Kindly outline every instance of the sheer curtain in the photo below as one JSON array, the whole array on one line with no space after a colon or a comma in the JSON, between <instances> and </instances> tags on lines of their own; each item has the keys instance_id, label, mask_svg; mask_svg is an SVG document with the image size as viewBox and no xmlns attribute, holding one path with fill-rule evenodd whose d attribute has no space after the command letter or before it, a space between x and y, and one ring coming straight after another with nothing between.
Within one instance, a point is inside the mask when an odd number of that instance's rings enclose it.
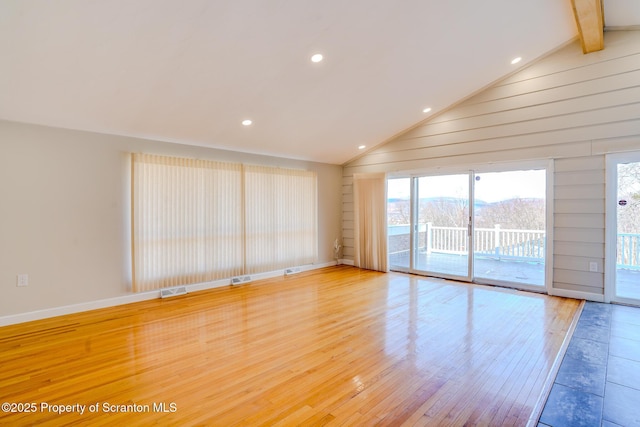
<instances>
[{"instance_id":1,"label":"sheer curtain","mask_svg":"<svg viewBox=\"0 0 640 427\"><path fill-rule=\"evenodd\" d=\"M309 171L245 165L245 234L246 274L267 271L272 271L292 266L310 264L317 260L317 179L315 173Z\"/></svg>"},{"instance_id":2,"label":"sheer curtain","mask_svg":"<svg viewBox=\"0 0 640 427\"><path fill-rule=\"evenodd\" d=\"M354 265L362 268L388 272L387 240L386 199L386 178L384 173L376 174L354 174L353 180L354 198L354 232L355 248Z\"/></svg>"},{"instance_id":3,"label":"sheer curtain","mask_svg":"<svg viewBox=\"0 0 640 427\"><path fill-rule=\"evenodd\" d=\"M242 165L192 159L175 158L144 154L132 154L132 258L133 290L137 292L174 286L210 281L242 274L243 270L243 232Z\"/></svg>"}]
</instances>

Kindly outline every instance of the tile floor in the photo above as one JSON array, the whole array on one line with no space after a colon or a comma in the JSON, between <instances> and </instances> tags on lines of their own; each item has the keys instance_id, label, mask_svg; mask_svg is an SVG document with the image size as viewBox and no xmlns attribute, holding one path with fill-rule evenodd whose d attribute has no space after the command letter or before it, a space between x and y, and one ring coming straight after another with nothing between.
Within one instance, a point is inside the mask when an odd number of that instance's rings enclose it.
<instances>
[{"instance_id":1,"label":"tile floor","mask_svg":"<svg viewBox=\"0 0 640 427\"><path fill-rule=\"evenodd\" d=\"M590 302L586 303L575 330L540 418L538 427L587 426L591 427L640 426L640 308Z\"/></svg>"}]
</instances>

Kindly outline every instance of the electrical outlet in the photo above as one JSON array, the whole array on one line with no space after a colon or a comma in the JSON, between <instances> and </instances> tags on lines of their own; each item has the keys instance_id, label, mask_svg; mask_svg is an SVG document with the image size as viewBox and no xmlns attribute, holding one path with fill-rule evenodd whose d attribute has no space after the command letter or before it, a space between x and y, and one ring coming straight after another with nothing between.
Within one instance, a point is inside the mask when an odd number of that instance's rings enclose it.
<instances>
[{"instance_id":1,"label":"electrical outlet","mask_svg":"<svg viewBox=\"0 0 640 427\"><path fill-rule=\"evenodd\" d=\"M597 262L589 262L589 271L592 272L598 272L598 267Z\"/></svg>"},{"instance_id":2,"label":"electrical outlet","mask_svg":"<svg viewBox=\"0 0 640 427\"><path fill-rule=\"evenodd\" d=\"M19 274L18 273L17 278L16 286L21 287L29 286L28 285L28 274Z\"/></svg>"}]
</instances>

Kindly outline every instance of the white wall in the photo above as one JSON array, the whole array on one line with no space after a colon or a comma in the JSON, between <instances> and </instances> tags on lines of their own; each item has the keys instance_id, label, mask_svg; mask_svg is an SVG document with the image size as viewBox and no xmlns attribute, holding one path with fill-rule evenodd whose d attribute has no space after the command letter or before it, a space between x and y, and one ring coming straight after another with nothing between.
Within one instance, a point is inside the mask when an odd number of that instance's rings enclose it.
<instances>
[{"instance_id":1,"label":"white wall","mask_svg":"<svg viewBox=\"0 0 640 427\"><path fill-rule=\"evenodd\" d=\"M130 231L129 227L130 175L129 152L141 152L313 170L318 174L319 264L333 261L333 240L341 235L341 206L340 191L342 170L340 166L255 155L147 140L13 123L0 121L0 293L0 325L3 317L53 309L130 296ZM29 286L16 288L16 274L29 274Z\"/></svg>"},{"instance_id":2,"label":"white wall","mask_svg":"<svg viewBox=\"0 0 640 427\"><path fill-rule=\"evenodd\" d=\"M439 115L345 165L343 179L343 230L346 258L353 258L353 222L352 175L361 172L429 171L436 168L537 159L554 159L554 254L553 293L602 300L604 285L603 267L604 261L605 153L640 150L640 31L618 31L605 34L605 50L584 56L578 41L559 50ZM598 262L598 273L588 272L589 262Z\"/></svg>"}]
</instances>

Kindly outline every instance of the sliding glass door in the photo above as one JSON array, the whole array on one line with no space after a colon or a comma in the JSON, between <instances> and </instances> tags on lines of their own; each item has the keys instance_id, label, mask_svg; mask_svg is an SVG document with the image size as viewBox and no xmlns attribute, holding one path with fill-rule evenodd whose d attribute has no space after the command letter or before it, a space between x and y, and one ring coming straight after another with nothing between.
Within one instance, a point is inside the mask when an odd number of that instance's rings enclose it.
<instances>
[{"instance_id":1,"label":"sliding glass door","mask_svg":"<svg viewBox=\"0 0 640 427\"><path fill-rule=\"evenodd\" d=\"M412 250L411 239L412 235L411 231L412 215L411 178L393 178L387 180L387 219L388 241L388 252L390 269L396 271L409 272L411 268L411 256Z\"/></svg>"},{"instance_id":2,"label":"sliding glass door","mask_svg":"<svg viewBox=\"0 0 640 427\"><path fill-rule=\"evenodd\" d=\"M640 153L627 153L620 155L612 155L608 160L608 170L609 176L607 182L613 182L607 198L607 261L608 268L605 285L612 300L619 302L640 306Z\"/></svg>"},{"instance_id":3,"label":"sliding glass door","mask_svg":"<svg viewBox=\"0 0 640 427\"><path fill-rule=\"evenodd\" d=\"M445 175L421 175L389 180L389 252L391 269L445 278L541 290L545 286L546 232L547 223L546 188L546 169L514 169L501 171L474 171Z\"/></svg>"},{"instance_id":4,"label":"sliding glass door","mask_svg":"<svg viewBox=\"0 0 640 427\"><path fill-rule=\"evenodd\" d=\"M440 277L448 277L465 280L471 280L470 269L470 236L471 232L470 193L470 174L464 174L416 177L414 183L417 196L417 211L415 216L417 220L414 239L415 248L414 255L414 270Z\"/></svg>"},{"instance_id":5,"label":"sliding glass door","mask_svg":"<svg viewBox=\"0 0 640 427\"><path fill-rule=\"evenodd\" d=\"M546 170L515 170L498 172L480 173L475 174L474 231L474 276L479 282L498 283L504 282L535 286L545 286L546 219Z\"/></svg>"}]
</instances>

